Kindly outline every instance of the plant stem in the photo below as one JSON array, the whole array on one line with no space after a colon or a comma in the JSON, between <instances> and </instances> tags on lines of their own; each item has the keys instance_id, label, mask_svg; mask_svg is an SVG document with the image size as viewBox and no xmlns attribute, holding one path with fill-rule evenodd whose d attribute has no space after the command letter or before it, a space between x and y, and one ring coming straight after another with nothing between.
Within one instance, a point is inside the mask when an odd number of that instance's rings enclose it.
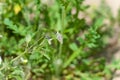
<instances>
[{"instance_id":1,"label":"plant stem","mask_svg":"<svg viewBox=\"0 0 120 80\"><path fill-rule=\"evenodd\" d=\"M61 23L62 21L61 25L62 27L61 32L62 36L64 34L65 24L65 8L66 7L62 6L62 16ZM59 57L61 57L62 51L62 44L60 44L59 49Z\"/></svg>"}]
</instances>

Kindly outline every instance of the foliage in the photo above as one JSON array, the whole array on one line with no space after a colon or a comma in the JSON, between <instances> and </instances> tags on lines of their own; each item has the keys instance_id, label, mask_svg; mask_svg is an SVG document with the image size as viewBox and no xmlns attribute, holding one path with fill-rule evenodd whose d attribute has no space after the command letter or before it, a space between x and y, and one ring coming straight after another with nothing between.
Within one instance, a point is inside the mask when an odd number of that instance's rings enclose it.
<instances>
[{"instance_id":1,"label":"foliage","mask_svg":"<svg viewBox=\"0 0 120 80\"><path fill-rule=\"evenodd\" d=\"M100 29L104 27L103 22L105 18L102 14L99 18L95 16L95 18L91 18L92 22L90 26L87 22L85 18L79 18L78 16L82 13L86 14L86 9L89 8L88 6L83 4L84 0L48 0L45 2L46 0L4 0L0 2L2 3L0 10L2 10L0 14L0 25L1 25L0 29L0 33L3 37L0 37L0 55L2 59L1 58L0 65L0 79L5 80L30 80L28 79L37 80L41 79L50 80L55 80L59 79L72 80L70 79L77 80L100 80L107 74L106 70L110 71L110 68L107 68L105 64L105 59L102 57L96 57L96 55L99 55L101 50L106 46L104 39L107 35L107 34ZM71 11L75 11L74 13Z\"/></svg>"}]
</instances>

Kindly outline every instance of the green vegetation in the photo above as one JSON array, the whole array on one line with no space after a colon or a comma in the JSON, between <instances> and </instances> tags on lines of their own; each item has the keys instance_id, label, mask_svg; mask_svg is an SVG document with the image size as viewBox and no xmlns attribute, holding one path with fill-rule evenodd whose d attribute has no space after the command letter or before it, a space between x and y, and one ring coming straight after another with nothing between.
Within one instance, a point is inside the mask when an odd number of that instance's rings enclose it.
<instances>
[{"instance_id":1,"label":"green vegetation","mask_svg":"<svg viewBox=\"0 0 120 80\"><path fill-rule=\"evenodd\" d=\"M84 0L49 0L45 2L46 0L4 0L0 2L0 58L1 56L0 65L0 80L101 80L105 78L109 80L112 76L112 72L111 69L119 69L120 64L119 61L113 61L113 63L109 65L106 65L106 59L100 55L104 50L108 44L106 39L113 34L110 31L113 25L115 20L112 16L112 13L108 15L107 12L108 8L105 6L106 4L101 5L102 7L94 12L90 16L86 11L90 6L83 4ZM91 23L87 22L85 17L77 17L82 14L89 16ZM107 25L103 22L106 18L110 20L111 24ZM104 12L101 11L101 8L103 9L104 6ZM102 29L106 27L105 31Z\"/></svg>"}]
</instances>

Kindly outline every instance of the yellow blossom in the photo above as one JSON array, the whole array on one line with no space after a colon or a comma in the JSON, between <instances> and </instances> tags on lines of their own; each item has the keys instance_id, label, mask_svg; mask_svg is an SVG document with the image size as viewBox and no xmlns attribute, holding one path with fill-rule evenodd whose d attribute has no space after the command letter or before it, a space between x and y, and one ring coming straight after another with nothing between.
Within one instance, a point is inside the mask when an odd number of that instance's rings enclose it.
<instances>
[{"instance_id":1,"label":"yellow blossom","mask_svg":"<svg viewBox=\"0 0 120 80\"><path fill-rule=\"evenodd\" d=\"M17 3L14 7L14 11L16 15L21 11L21 6L18 4Z\"/></svg>"}]
</instances>

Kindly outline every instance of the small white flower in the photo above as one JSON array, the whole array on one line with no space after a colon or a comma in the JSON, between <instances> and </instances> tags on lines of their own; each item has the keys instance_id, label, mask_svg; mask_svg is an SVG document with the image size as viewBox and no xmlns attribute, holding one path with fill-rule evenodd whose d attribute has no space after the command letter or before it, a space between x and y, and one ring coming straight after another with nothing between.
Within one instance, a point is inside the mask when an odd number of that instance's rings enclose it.
<instances>
[{"instance_id":1,"label":"small white flower","mask_svg":"<svg viewBox=\"0 0 120 80\"><path fill-rule=\"evenodd\" d=\"M28 44L31 40L31 36L32 35L28 34L25 39L26 39L26 41Z\"/></svg>"},{"instance_id":2,"label":"small white flower","mask_svg":"<svg viewBox=\"0 0 120 80\"><path fill-rule=\"evenodd\" d=\"M0 55L0 66L2 63L2 59Z\"/></svg>"},{"instance_id":3,"label":"small white flower","mask_svg":"<svg viewBox=\"0 0 120 80\"><path fill-rule=\"evenodd\" d=\"M48 44L51 45L51 43L52 39L48 39Z\"/></svg>"},{"instance_id":4,"label":"small white flower","mask_svg":"<svg viewBox=\"0 0 120 80\"><path fill-rule=\"evenodd\" d=\"M58 31L56 34L56 36L57 40L62 44L63 44L63 40L62 33L61 35Z\"/></svg>"},{"instance_id":5,"label":"small white flower","mask_svg":"<svg viewBox=\"0 0 120 80\"><path fill-rule=\"evenodd\" d=\"M62 60L58 58L55 62L56 65L59 66L62 64Z\"/></svg>"},{"instance_id":6,"label":"small white flower","mask_svg":"<svg viewBox=\"0 0 120 80\"><path fill-rule=\"evenodd\" d=\"M0 35L0 39L1 38L4 36Z\"/></svg>"},{"instance_id":7,"label":"small white flower","mask_svg":"<svg viewBox=\"0 0 120 80\"><path fill-rule=\"evenodd\" d=\"M27 63L29 61L26 59L20 58L22 62L23 63Z\"/></svg>"}]
</instances>

